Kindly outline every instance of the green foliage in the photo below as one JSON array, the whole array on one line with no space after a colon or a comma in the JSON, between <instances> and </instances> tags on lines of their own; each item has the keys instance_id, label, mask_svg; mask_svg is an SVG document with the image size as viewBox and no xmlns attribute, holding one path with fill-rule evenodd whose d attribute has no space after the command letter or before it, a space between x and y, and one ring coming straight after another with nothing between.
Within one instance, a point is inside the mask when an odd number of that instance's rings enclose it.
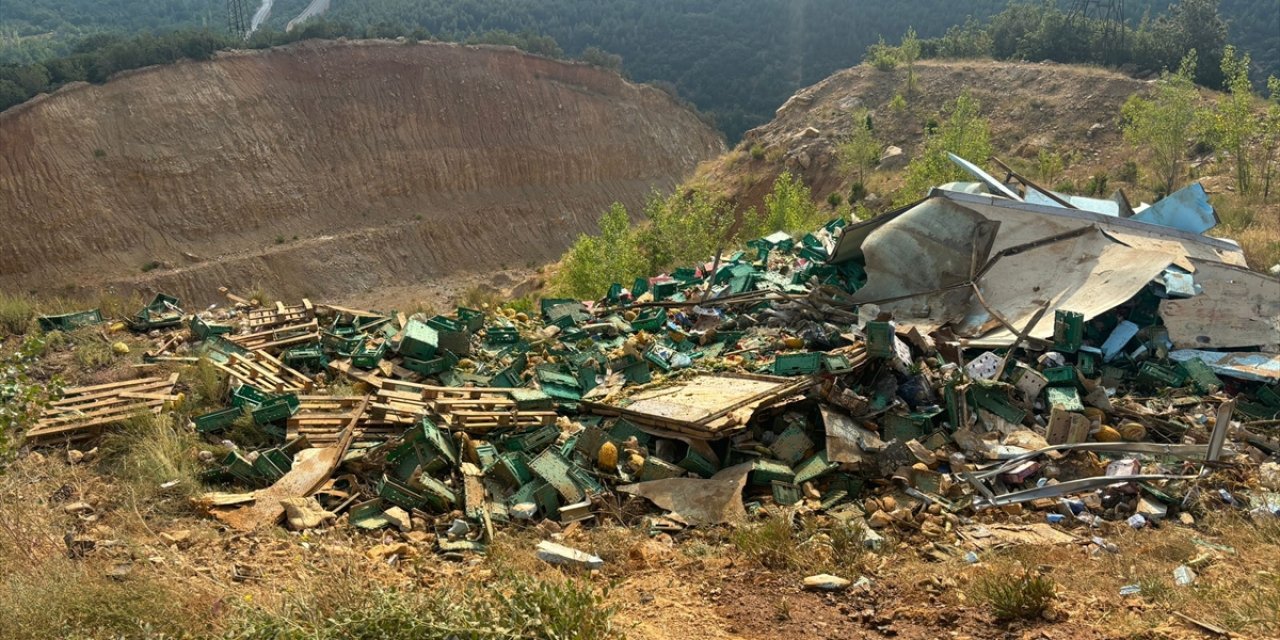
<instances>
[{"instance_id":1,"label":"green foliage","mask_svg":"<svg viewBox=\"0 0 1280 640\"><path fill-rule=\"evenodd\" d=\"M648 262L642 253L637 230L632 227L628 213L623 205L616 203L600 218L600 236L582 234L566 254L560 271L553 282L553 287L558 293L591 300L603 294L612 283L629 283L647 271Z\"/></svg>"},{"instance_id":2,"label":"green foliage","mask_svg":"<svg viewBox=\"0 0 1280 640\"><path fill-rule=\"evenodd\" d=\"M993 55L993 46L992 39L985 25L970 15L963 25L955 25L948 29L944 35L928 45L932 48L932 54L937 57L944 58L985 58Z\"/></svg>"},{"instance_id":3,"label":"green foliage","mask_svg":"<svg viewBox=\"0 0 1280 640\"><path fill-rule=\"evenodd\" d=\"M1085 187L1085 193L1092 196L1102 196L1106 195L1108 185L1109 175L1104 171L1093 174L1090 178Z\"/></svg>"},{"instance_id":4,"label":"green foliage","mask_svg":"<svg viewBox=\"0 0 1280 640\"><path fill-rule=\"evenodd\" d=\"M617 71L621 71L623 66L623 61L620 55L610 53L594 46L590 46L582 51L580 58L582 61L592 65Z\"/></svg>"},{"instance_id":5,"label":"green foliage","mask_svg":"<svg viewBox=\"0 0 1280 640\"><path fill-rule=\"evenodd\" d=\"M881 144L876 138L871 126L870 114L864 110L850 115L854 123L848 136L840 142L837 148L837 154L844 170L854 175L859 183L865 183L867 171L876 165L879 159L881 148Z\"/></svg>"},{"instance_id":6,"label":"green foliage","mask_svg":"<svg viewBox=\"0 0 1280 640\"><path fill-rule=\"evenodd\" d=\"M948 151L968 160L980 162L991 156L991 147L988 122L981 115L981 104L966 91L959 96L950 106L947 118L934 132L927 132L921 152L905 168L905 181L897 199L898 204L906 204L919 199L932 187L949 182L967 179L967 174L949 159Z\"/></svg>"},{"instance_id":7,"label":"green foliage","mask_svg":"<svg viewBox=\"0 0 1280 640\"><path fill-rule=\"evenodd\" d=\"M728 242L727 235L735 218L728 203L717 200L703 191L693 190L686 194L675 193L664 200L656 196L650 199L645 212L649 225L639 232L646 255L646 275L674 266L699 263L707 259Z\"/></svg>"},{"instance_id":8,"label":"green foliage","mask_svg":"<svg viewBox=\"0 0 1280 640\"><path fill-rule=\"evenodd\" d=\"M878 70L886 72L894 70L900 62L900 54L897 47L887 44L881 36L876 43L869 46L863 60Z\"/></svg>"},{"instance_id":9,"label":"green foliage","mask_svg":"<svg viewBox=\"0 0 1280 640\"><path fill-rule=\"evenodd\" d=\"M839 207L843 202L843 196L838 192L832 192L828 194L827 201L829 206L834 209Z\"/></svg>"},{"instance_id":10,"label":"green foliage","mask_svg":"<svg viewBox=\"0 0 1280 640\"><path fill-rule=\"evenodd\" d=\"M1055 595L1055 585L1051 578L1025 571L1019 573L997 572L988 573L980 578L975 585L976 594L989 605L997 618L1003 620L1028 620L1037 618L1049 608Z\"/></svg>"},{"instance_id":11,"label":"green foliage","mask_svg":"<svg viewBox=\"0 0 1280 640\"><path fill-rule=\"evenodd\" d=\"M758 161L764 159L766 154L764 146L759 143L755 143L750 148L750 154L753 159Z\"/></svg>"},{"instance_id":12,"label":"green foliage","mask_svg":"<svg viewBox=\"0 0 1280 640\"><path fill-rule=\"evenodd\" d=\"M1162 194L1171 193L1184 172L1183 167L1187 149L1187 140L1192 136L1197 117L1196 110L1197 91L1192 81L1197 63L1196 51L1192 50L1183 60L1176 74L1164 73L1150 99L1135 94L1125 104L1122 109L1124 139L1136 149L1146 151L1150 156L1151 169L1159 181L1157 191Z\"/></svg>"},{"instance_id":13,"label":"green foliage","mask_svg":"<svg viewBox=\"0 0 1280 640\"><path fill-rule=\"evenodd\" d=\"M907 69L906 93L910 94L914 93L916 85L915 62L920 58L921 50L921 44L916 31L913 27L909 27L902 39L898 48L899 57Z\"/></svg>"},{"instance_id":14,"label":"green foliage","mask_svg":"<svg viewBox=\"0 0 1280 640\"><path fill-rule=\"evenodd\" d=\"M1139 178L1139 171L1137 163L1132 160L1125 160L1116 177L1120 181L1131 184L1136 184Z\"/></svg>"},{"instance_id":15,"label":"green foliage","mask_svg":"<svg viewBox=\"0 0 1280 640\"><path fill-rule=\"evenodd\" d=\"M1275 76L1270 76L1267 84L1269 95L1267 111L1261 126L1261 139L1258 146L1258 165L1262 172L1262 178L1263 200L1269 199L1272 189L1272 181L1276 171L1276 165L1280 160L1276 155L1280 149L1280 79Z\"/></svg>"},{"instance_id":16,"label":"green foliage","mask_svg":"<svg viewBox=\"0 0 1280 640\"><path fill-rule=\"evenodd\" d=\"M243 640L386 640L428 638L457 638L461 640L504 640L510 638L573 640L604 640L622 636L611 624L618 607L605 604L606 593L597 593L587 581L542 579L515 572L505 572L489 584L424 591L383 590L352 594L344 605L327 615L318 615L301 607L282 613L248 609L235 623L225 637Z\"/></svg>"},{"instance_id":17,"label":"green foliage","mask_svg":"<svg viewBox=\"0 0 1280 640\"><path fill-rule=\"evenodd\" d=\"M899 93L894 95L889 104L889 108L893 111L899 113L905 112L907 108L907 103L903 95Z\"/></svg>"},{"instance_id":18,"label":"green foliage","mask_svg":"<svg viewBox=\"0 0 1280 640\"><path fill-rule=\"evenodd\" d=\"M114 361L116 356L110 344L92 328L83 328L73 332L69 335L73 348L74 361L82 368L89 371L101 369Z\"/></svg>"},{"instance_id":19,"label":"green foliage","mask_svg":"<svg viewBox=\"0 0 1280 640\"><path fill-rule=\"evenodd\" d=\"M1232 160L1237 191L1244 196L1253 191L1251 144L1261 124L1255 115L1255 98L1248 74L1251 62L1249 54L1238 56L1234 47L1227 46L1221 59L1221 69L1226 81L1228 92L1218 98L1212 112L1207 114L1209 134L1215 145L1229 152Z\"/></svg>"},{"instance_id":20,"label":"green foliage","mask_svg":"<svg viewBox=\"0 0 1280 640\"><path fill-rule=\"evenodd\" d=\"M768 235L780 230L793 234L806 233L824 222L823 215L814 204L810 191L801 178L784 171L776 180L770 193L765 196L763 213L758 216L753 227L753 235L760 237Z\"/></svg>"},{"instance_id":21,"label":"green foliage","mask_svg":"<svg viewBox=\"0 0 1280 640\"><path fill-rule=\"evenodd\" d=\"M37 419L52 397L61 393L62 383L60 378L55 377L49 380L39 380L32 374L46 348L46 342L44 336L33 334L25 337L16 350L0 360L0 460L7 458L12 451L13 442L17 434Z\"/></svg>"},{"instance_id":22,"label":"green foliage","mask_svg":"<svg viewBox=\"0 0 1280 640\"><path fill-rule=\"evenodd\" d=\"M148 261L142 265L141 270L144 273L146 273L160 268L163 265L157 261Z\"/></svg>"}]
</instances>

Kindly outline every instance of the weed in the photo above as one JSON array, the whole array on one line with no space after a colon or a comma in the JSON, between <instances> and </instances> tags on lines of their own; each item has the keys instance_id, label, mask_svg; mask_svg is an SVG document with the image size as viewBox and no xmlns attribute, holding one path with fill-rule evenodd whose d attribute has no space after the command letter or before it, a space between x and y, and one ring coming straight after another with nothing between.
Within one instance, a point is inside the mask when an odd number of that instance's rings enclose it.
<instances>
[{"instance_id":1,"label":"weed","mask_svg":"<svg viewBox=\"0 0 1280 640\"><path fill-rule=\"evenodd\" d=\"M741 527L732 534L731 541L734 546L751 560L768 569L780 571L797 570L803 561L790 517L771 517L763 522L755 525Z\"/></svg>"},{"instance_id":2,"label":"weed","mask_svg":"<svg viewBox=\"0 0 1280 640\"><path fill-rule=\"evenodd\" d=\"M1055 595L1055 584L1049 577L1025 571L1017 573L1011 572L992 572L981 577L975 584L976 595L989 604L996 618L1002 620L1033 619L1038 617L1048 609Z\"/></svg>"},{"instance_id":3,"label":"weed","mask_svg":"<svg viewBox=\"0 0 1280 640\"><path fill-rule=\"evenodd\" d=\"M102 441L103 463L119 481L126 483L132 496L138 503L169 512L180 512L191 508L188 498L196 494L202 487L199 476L203 468L197 457L199 442L194 432L184 426L178 425L169 417L146 414L134 418L125 423L119 431L107 434ZM160 486L174 481L178 483L167 489Z\"/></svg>"},{"instance_id":4,"label":"weed","mask_svg":"<svg viewBox=\"0 0 1280 640\"><path fill-rule=\"evenodd\" d=\"M784 597L780 598L776 606L775 618L780 621L787 621L791 620L791 611L788 600Z\"/></svg>"},{"instance_id":5,"label":"weed","mask_svg":"<svg viewBox=\"0 0 1280 640\"><path fill-rule=\"evenodd\" d=\"M1054 192L1070 194L1076 192L1076 185L1071 179L1063 179L1056 184L1053 188Z\"/></svg>"},{"instance_id":6,"label":"weed","mask_svg":"<svg viewBox=\"0 0 1280 640\"><path fill-rule=\"evenodd\" d=\"M31 323L35 316L35 309L31 300L25 296L0 293L0 339L6 335L20 335L29 331Z\"/></svg>"},{"instance_id":7,"label":"weed","mask_svg":"<svg viewBox=\"0 0 1280 640\"><path fill-rule=\"evenodd\" d=\"M843 197L839 192L833 192L828 195L827 200L829 206L833 209L838 208L843 202Z\"/></svg>"},{"instance_id":8,"label":"weed","mask_svg":"<svg viewBox=\"0 0 1280 640\"><path fill-rule=\"evenodd\" d=\"M867 188L863 182L854 182L850 188L849 201L851 203L856 203L862 201L868 194Z\"/></svg>"},{"instance_id":9,"label":"weed","mask_svg":"<svg viewBox=\"0 0 1280 640\"><path fill-rule=\"evenodd\" d=\"M1172 588L1168 581L1157 575L1152 574L1140 578L1137 582L1140 589L1141 596L1149 602L1160 602L1167 601L1174 593Z\"/></svg>"},{"instance_id":10,"label":"weed","mask_svg":"<svg viewBox=\"0 0 1280 640\"><path fill-rule=\"evenodd\" d=\"M285 241L285 237L281 235L282 236L277 236L275 239L275 244L279 245L284 244Z\"/></svg>"},{"instance_id":11,"label":"weed","mask_svg":"<svg viewBox=\"0 0 1280 640\"><path fill-rule=\"evenodd\" d=\"M162 262L152 260L145 263L141 266L141 270L144 274L158 269L162 267Z\"/></svg>"},{"instance_id":12,"label":"weed","mask_svg":"<svg viewBox=\"0 0 1280 640\"><path fill-rule=\"evenodd\" d=\"M93 153L94 157L100 159L106 157L107 154L105 150L100 148L94 148Z\"/></svg>"},{"instance_id":13,"label":"weed","mask_svg":"<svg viewBox=\"0 0 1280 640\"><path fill-rule=\"evenodd\" d=\"M498 305L503 299L502 292L491 286L483 285L478 285L470 288L464 293L459 303L465 307L479 310L482 309L487 309Z\"/></svg>"},{"instance_id":14,"label":"weed","mask_svg":"<svg viewBox=\"0 0 1280 640\"><path fill-rule=\"evenodd\" d=\"M764 160L766 153L765 147L759 143L751 145L750 152L751 157L755 160Z\"/></svg>"},{"instance_id":15,"label":"weed","mask_svg":"<svg viewBox=\"0 0 1280 640\"><path fill-rule=\"evenodd\" d=\"M205 412L222 406L227 392L227 376L207 359L202 358L200 361L181 370L180 377L186 384L189 392L186 405L187 413L193 415Z\"/></svg>"}]
</instances>

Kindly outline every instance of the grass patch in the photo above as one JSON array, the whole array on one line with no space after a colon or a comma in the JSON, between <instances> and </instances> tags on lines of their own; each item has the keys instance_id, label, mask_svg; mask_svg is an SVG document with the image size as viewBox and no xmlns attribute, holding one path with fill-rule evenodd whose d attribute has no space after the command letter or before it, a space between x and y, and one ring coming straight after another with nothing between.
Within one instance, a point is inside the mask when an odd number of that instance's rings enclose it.
<instances>
[{"instance_id":1,"label":"grass patch","mask_svg":"<svg viewBox=\"0 0 1280 640\"><path fill-rule=\"evenodd\" d=\"M767 569L784 572L827 573L846 573L859 570L865 557L864 536L861 526L832 519L805 517L796 524L791 516L770 518L759 524L741 527L734 531L730 538L732 545L750 560Z\"/></svg>"},{"instance_id":2,"label":"grass patch","mask_svg":"<svg viewBox=\"0 0 1280 640\"><path fill-rule=\"evenodd\" d=\"M183 513L191 509L189 498L203 489L198 475L204 469L196 456L201 444L195 433L184 426L176 425L170 417L143 415L129 421L118 431L106 435L100 445L107 470L137 504L147 509L163 513ZM176 486L166 489L161 485L177 480Z\"/></svg>"},{"instance_id":3,"label":"grass patch","mask_svg":"<svg viewBox=\"0 0 1280 640\"><path fill-rule=\"evenodd\" d=\"M111 344L100 335L96 333L96 329L89 327L72 332L69 336L69 340L73 348L74 359L79 366L86 370L98 370L111 364L117 358L117 354L113 351Z\"/></svg>"},{"instance_id":4,"label":"grass patch","mask_svg":"<svg viewBox=\"0 0 1280 640\"><path fill-rule=\"evenodd\" d=\"M62 638L136 638L187 637L193 630L206 627L208 622L199 618L201 609L184 600L190 595L176 594L153 579L131 575L123 580L113 580L104 575L104 567L53 557L33 565L13 567L0 581L0 637L9 639Z\"/></svg>"},{"instance_id":5,"label":"grass patch","mask_svg":"<svg viewBox=\"0 0 1280 640\"><path fill-rule=\"evenodd\" d=\"M227 376L207 359L203 357L199 362L183 368L180 372L180 379L186 383L188 391L185 407L186 411L189 415L199 415L222 407L227 396Z\"/></svg>"},{"instance_id":6,"label":"grass patch","mask_svg":"<svg viewBox=\"0 0 1280 640\"><path fill-rule=\"evenodd\" d=\"M25 296L0 293L0 338L9 335L21 335L28 332L36 314L35 307L31 299Z\"/></svg>"},{"instance_id":7,"label":"grass patch","mask_svg":"<svg viewBox=\"0 0 1280 640\"><path fill-rule=\"evenodd\" d=\"M583 640L622 637L611 622L617 607L605 604L606 593L596 591L588 582L572 579L542 579L506 572L484 586L474 584L461 588L451 586L429 591L386 589L348 593L332 611L326 612L326 603L294 603L279 611L249 610L233 624L227 637L249 640L332 639L337 640L443 638L478 640L517 638L542 638L562 640Z\"/></svg>"},{"instance_id":8,"label":"grass patch","mask_svg":"<svg viewBox=\"0 0 1280 640\"><path fill-rule=\"evenodd\" d=\"M1055 595L1055 583L1046 576L1025 571L1018 573L1003 571L988 573L977 580L974 587L976 596L989 605L996 618L1002 620L1026 620L1038 618L1050 607Z\"/></svg>"}]
</instances>

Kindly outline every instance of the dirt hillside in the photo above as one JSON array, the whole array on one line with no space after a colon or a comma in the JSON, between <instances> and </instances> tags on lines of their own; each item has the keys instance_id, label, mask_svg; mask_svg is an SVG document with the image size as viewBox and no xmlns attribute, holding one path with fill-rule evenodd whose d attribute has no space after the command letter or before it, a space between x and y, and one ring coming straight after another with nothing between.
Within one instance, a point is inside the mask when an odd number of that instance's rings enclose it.
<instances>
[{"instance_id":1,"label":"dirt hillside","mask_svg":"<svg viewBox=\"0 0 1280 640\"><path fill-rule=\"evenodd\" d=\"M553 260L614 201L637 206L651 190L676 185L699 163L724 151L720 136L684 107L657 89L627 83L613 72L526 55L511 49L383 42L331 42L221 55L213 61L141 69L100 86L74 85L0 115L0 290L72 293L114 288L170 291L198 303L214 297L218 286L261 287L276 295L349 299L383 287L439 281L448 276L531 266Z\"/></svg>"}]
</instances>

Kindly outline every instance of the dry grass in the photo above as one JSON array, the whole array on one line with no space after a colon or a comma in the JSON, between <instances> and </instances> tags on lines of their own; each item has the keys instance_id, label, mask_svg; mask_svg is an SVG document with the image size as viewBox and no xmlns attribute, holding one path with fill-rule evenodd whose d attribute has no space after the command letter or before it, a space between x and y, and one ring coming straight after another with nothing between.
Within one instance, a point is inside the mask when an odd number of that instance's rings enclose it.
<instances>
[{"instance_id":1,"label":"dry grass","mask_svg":"<svg viewBox=\"0 0 1280 640\"><path fill-rule=\"evenodd\" d=\"M28 297L21 295L12 295L0 293L0 338L9 335L21 335L26 333L30 330L36 314L33 301Z\"/></svg>"},{"instance_id":2,"label":"dry grass","mask_svg":"<svg viewBox=\"0 0 1280 640\"><path fill-rule=\"evenodd\" d=\"M197 456L201 444L195 433L186 426L176 424L172 417L145 415L131 420L119 430L104 437L100 446L103 456L102 465L116 483L116 494L130 502L134 509L141 512L168 515L190 513L192 508L189 498L203 489L199 477L203 468ZM161 485L175 481L176 485L166 488Z\"/></svg>"},{"instance_id":3,"label":"dry grass","mask_svg":"<svg viewBox=\"0 0 1280 640\"><path fill-rule=\"evenodd\" d=\"M859 525L843 523L834 519L811 516L796 518L788 513L781 516L773 516L760 523L744 526L734 531L729 538L738 551L754 562L767 569L791 573L847 573L862 570L866 556L862 530Z\"/></svg>"},{"instance_id":4,"label":"dry grass","mask_svg":"<svg viewBox=\"0 0 1280 640\"><path fill-rule=\"evenodd\" d=\"M1055 594L1055 584L1051 578L1028 571L1010 571L1006 569L996 569L978 578L974 586L974 594L988 605L998 620L1029 620L1038 618L1047 611L1053 602Z\"/></svg>"}]
</instances>

